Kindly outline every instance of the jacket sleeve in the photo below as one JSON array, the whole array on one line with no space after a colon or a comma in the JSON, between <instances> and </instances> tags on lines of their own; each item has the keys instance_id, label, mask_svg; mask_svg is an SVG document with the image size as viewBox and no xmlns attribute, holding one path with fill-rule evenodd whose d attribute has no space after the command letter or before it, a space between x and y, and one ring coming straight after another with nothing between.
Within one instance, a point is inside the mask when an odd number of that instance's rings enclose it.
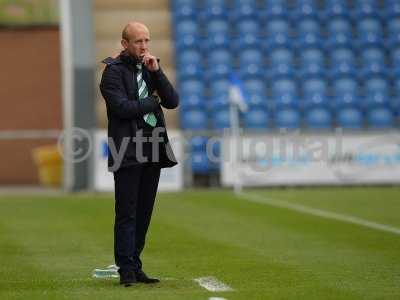
<instances>
[{"instance_id":1,"label":"jacket sleeve","mask_svg":"<svg viewBox=\"0 0 400 300\"><path fill-rule=\"evenodd\" d=\"M124 86L122 80L122 75L119 69L114 65L108 65L105 69L103 73L100 85L100 89L103 97L105 100L107 108L111 114L113 114L117 117L123 119L130 119L139 118L148 113L156 111L159 107L159 105L156 97L150 96L144 101L133 101L129 100Z\"/></svg>"},{"instance_id":2,"label":"jacket sleeve","mask_svg":"<svg viewBox=\"0 0 400 300\"><path fill-rule=\"evenodd\" d=\"M165 108L169 109L173 109L177 107L179 104L179 96L178 94L164 73L160 67L159 70L155 71L156 72L151 72L157 92L161 100L160 104Z\"/></svg>"}]
</instances>

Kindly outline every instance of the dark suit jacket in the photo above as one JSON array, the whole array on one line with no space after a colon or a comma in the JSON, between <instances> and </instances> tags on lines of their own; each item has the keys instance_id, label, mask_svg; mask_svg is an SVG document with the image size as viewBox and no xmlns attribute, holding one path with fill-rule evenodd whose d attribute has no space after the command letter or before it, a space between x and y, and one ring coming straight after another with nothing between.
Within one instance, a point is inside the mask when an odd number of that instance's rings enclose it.
<instances>
[{"instance_id":1,"label":"dark suit jacket","mask_svg":"<svg viewBox=\"0 0 400 300\"><path fill-rule=\"evenodd\" d=\"M130 141L125 152L121 164L121 168L139 163L136 158L136 146L132 141L132 137L136 136L137 131L143 128L144 124L143 117L146 113L153 112L157 118L159 124L164 130L160 136L164 138L164 142L160 147L160 163L162 168L171 167L177 164L175 157L168 141L168 136L165 127L165 120L161 106L168 109L173 109L177 107L179 103L179 97L176 91L161 69L155 72L150 72L147 68L143 67L142 74L148 88L149 99L139 100L136 78L137 69L136 67L137 61L123 51L117 58L109 57L102 61L107 65L103 72L100 87L101 92L106 103L108 120L108 138L114 143L116 151L120 151L121 144L124 138ZM111 151L109 151L108 160L108 164L109 170L113 172L117 170L114 164L114 158ZM155 90L160 97L160 105L152 95Z\"/></svg>"}]
</instances>

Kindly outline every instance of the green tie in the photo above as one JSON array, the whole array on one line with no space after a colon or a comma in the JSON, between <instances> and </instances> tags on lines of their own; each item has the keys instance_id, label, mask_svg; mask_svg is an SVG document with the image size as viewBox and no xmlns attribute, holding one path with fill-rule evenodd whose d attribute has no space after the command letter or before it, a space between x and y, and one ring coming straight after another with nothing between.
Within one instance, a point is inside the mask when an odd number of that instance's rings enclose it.
<instances>
[{"instance_id":1,"label":"green tie","mask_svg":"<svg viewBox=\"0 0 400 300\"><path fill-rule=\"evenodd\" d=\"M139 100L141 100L147 97L148 97L148 91L146 83L143 79L142 76L142 66L143 65L139 64L137 66L138 70L137 75L137 84L138 88ZM153 127L155 127L157 123L157 121L156 116L152 113L148 113L143 116L144 119L146 123Z\"/></svg>"}]
</instances>

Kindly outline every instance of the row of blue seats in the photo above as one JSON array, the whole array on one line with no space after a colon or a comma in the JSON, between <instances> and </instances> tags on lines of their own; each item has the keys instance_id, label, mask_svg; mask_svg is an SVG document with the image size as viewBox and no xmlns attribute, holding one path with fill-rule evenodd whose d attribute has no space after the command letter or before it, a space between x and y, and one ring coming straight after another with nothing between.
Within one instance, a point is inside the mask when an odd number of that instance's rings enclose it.
<instances>
[{"instance_id":1,"label":"row of blue seats","mask_svg":"<svg viewBox=\"0 0 400 300\"><path fill-rule=\"evenodd\" d=\"M322 107L315 107L303 113L296 109L292 108L283 108L272 114L267 109L257 108L252 108L242 116L242 126L246 129L262 129L280 128L295 129L301 128L320 129L330 129L334 127L340 127L346 129L379 128L390 128L395 126L395 116L392 110L386 107L377 107L372 109L365 113L361 110L354 107L347 107L339 109L336 113L332 113L329 109ZM198 109L193 109L181 112L181 124L183 129L190 130L197 130L220 129L229 128L230 124L230 117L228 109L215 110L211 114L207 114L204 110Z\"/></svg>"},{"instance_id":2,"label":"row of blue seats","mask_svg":"<svg viewBox=\"0 0 400 300\"><path fill-rule=\"evenodd\" d=\"M260 16L268 18L277 17L281 17L297 19L304 17L311 17L330 18L340 16L358 18L368 16L387 18L400 15L400 6L397 0L386 0L384 6L380 6L380 1L370 0L357 0L351 7L348 2L344 0L326 0L323 6L318 5L320 1L306 0L295 1L293 5L288 5L289 3L281 0L263 1L260 2L252 0L242 1L232 1L216 0L204 1L204 5L198 5L200 2L193 0L172 0L171 9L175 18L193 18L199 15L204 18L209 19L216 17L230 17L236 19L243 17L256 17Z\"/></svg>"},{"instance_id":3,"label":"row of blue seats","mask_svg":"<svg viewBox=\"0 0 400 300\"><path fill-rule=\"evenodd\" d=\"M357 77L361 80L376 76L390 77L397 78L400 73L400 47L393 50L390 54L389 59L387 59L384 49L374 47L365 49L359 53L359 57L356 58L355 52L347 48L335 49L328 57L322 50L315 48L305 49L296 60L295 55L293 51L283 48L273 51L266 57L260 49L247 49L238 54L238 57L234 60L229 50L225 49L218 49L210 53L207 59L204 59L200 52L196 50L191 50L183 51L177 60L177 69L178 77L183 79L192 78L196 78L206 80L212 80L225 77L234 71L236 71L244 78L256 77L260 78L295 77L303 78L312 77L324 77L335 78L352 76Z\"/></svg>"},{"instance_id":4,"label":"row of blue seats","mask_svg":"<svg viewBox=\"0 0 400 300\"><path fill-rule=\"evenodd\" d=\"M268 64L270 65L283 64L291 66L300 65L318 64L322 66L333 67L338 64L344 63L355 66L362 66L371 63L378 63L384 65L393 66L400 65L400 46L390 49L379 47L368 47L356 51L348 47L343 47L326 51L320 48L306 48L296 51L289 48L280 47L265 54L261 47L247 48L242 48L240 52L235 52L228 49L216 49L205 54L199 49L190 49L182 51L176 59L178 67L192 64L196 65L213 67L217 64L222 64L234 66L239 66L245 64L257 64L261 65Z\"/></svg>"},{"instance_id":5,"label":"row of blue seats","mask_svg":"<svg viewBox=\"0 0 400 300\"><path fill-rule=\"evenodd\" d=\"M210 20L204 22L194 19L186 19L176 20L174 25L176 36L194 35L197 36L203 35L228 34L235 32L242 34L252 34L256 36L263 36L261 35L272 36L278 34L287 35L292 37L312 33L318 35L323 34L330 35L346 33L347 34L357 33L360 35L366 33L373 33L383 35L394 35L399 33L399 17L383 21L376 18L370 17L355 20L355 21L340 17L322 21L312 18L306 18L295 22L291 22L283 18L276 18L263 21L252 18L246 18L233 22L223 18Z\"/></svg>"},{"instance_id":6,"label":"row of blue seats","mask_svg":"<svg viewBox=\"0 0 400 300\"><path fill-rule=\"evenodd\" d=\"M248 102L251 107L263 109L267 109L270 111L275 111L284 108L293 108L303 112L313 108L322 107L333 111L344 108L351 107L366 111L381 107L390 109L400 117L400 98L398 97L391 98L380 95L373 95L364 98L351 94L345 94L335 97L328 97L323 95L315 94L303 99L294 97L290 95L282 95L278 97L269 99L260 95L252 95ZM227 108L229 105L228 101L226 97L218 97L207 100L207 98L202 98L195 95L187 98L182 98L181 111L183 112L195 109L199 110L210 111Z\"/></svg>"},{"instance_id":7,"label":"row of blue seats","mask_svg":"<svg viewBox=\"0 0 400 300\"><path fill-rule=\"evenodd\" d=\"M261 36L261 32L260 28L254 20L244 20L235 26L227 22L221 20L217 20L213 23L214 27L206 27L205 33L201 34L198 29L202 27L192 20L181 21L176 25L175 30L176 48L180 50L191 48L200 48L205 50L217 48L224 48L231 47L234 51L246 47L251 47L258 46L268 50L280 47L297 48L306 47L335 48L343 46L351 47L360 49L366 46L389 47L394 47L400 45L400 17L394 20L394 25L385 32L379 21L371 18L360 21L358 30L353 34L352 26L342 20L332 20L332 25L326 34L321 33L321 25L314 20L306 20L302 23L296 24L296 33L290 31L288 22L283 20L277 20L271 21L271 26L267 26L266 36ZM237 37L231 36L231 29L236 27Z\"/></svg>"},{"instance_id":8,"label":"row of blue seats","mask_svg":"<svg viewBox=\"0 0 400 300\"><path fill-rule=\"evenodd\" d=\"M360 85L355 79L350 77L338 79L329 84L329 82L320 78L309 79L299 82L289 78L275 79L266 85L262 80L251 79L244 81L244 92L255 105L257 101L251 97L256 96L261 97L260 103L266 103L265 99L271 98L275 99L284 99L287 101L297 102L300 97L304 99L322 98L332 96L339 98L351 97L355 98L362 97L366 99L387 99L393 96L400 97L400 79L397 79L392 92L390 83L384 78L377 77L364 82L364 85ZM204 103L204 99L208 96L215 99L222 98L227 99L230 86L229 80L219 80L211 82L207 87L202 81L196 80L187 80L180 83L179 87L181 92L183 105L186 101L200 104ZM267 89L270 89L270 97L266 97L267 93Z\"/></svg>"}]
</instances>

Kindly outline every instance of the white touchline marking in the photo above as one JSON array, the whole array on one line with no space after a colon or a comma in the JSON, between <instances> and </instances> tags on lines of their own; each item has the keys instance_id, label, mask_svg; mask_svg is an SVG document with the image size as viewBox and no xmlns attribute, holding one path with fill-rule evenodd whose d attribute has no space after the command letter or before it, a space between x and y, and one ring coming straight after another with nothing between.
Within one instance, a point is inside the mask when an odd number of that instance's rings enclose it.
<instances>
[{"instance_id":1,"label":"white touchline marking","mask_svg":"<svg viewBox=\"0 0 400 300\"><path fill-rule=\"evenodd\" d=\"M209 300L227 300L225 298L219 297L210 297Z\"/></svg>"},{"instance_id":2,"label":"white touchline marking","mask_svg":"<svg viewBox=\"0 0 400 300\"><path fill-rule=\"evenodd\" d=\"M208 290L208 291L217 292L234 291L231 287L220 281L216 278L212 276L208 276L206 277L202 277L194 279L195 283L196 282L202 287Z\"/></svg>"},{"instance_id":3,"label":"white touchline marking","mask_svg":"<svg viewBox=\"0 0 400 300\"><path fill-rule=\"evenodd\" d=\"M298 204L291 203L283 200L279 200L261 196L261 195L240 193L236 196L245 200L258 203L265 204L276 207L284 208L306 214L308 214L324 218L355 224L366 227L378 230L395 234L400 235L400 228L395 227L374 222L366 220L356 217L332 212L314 208L309 207Z\"/></svg>"}]
</instances>

